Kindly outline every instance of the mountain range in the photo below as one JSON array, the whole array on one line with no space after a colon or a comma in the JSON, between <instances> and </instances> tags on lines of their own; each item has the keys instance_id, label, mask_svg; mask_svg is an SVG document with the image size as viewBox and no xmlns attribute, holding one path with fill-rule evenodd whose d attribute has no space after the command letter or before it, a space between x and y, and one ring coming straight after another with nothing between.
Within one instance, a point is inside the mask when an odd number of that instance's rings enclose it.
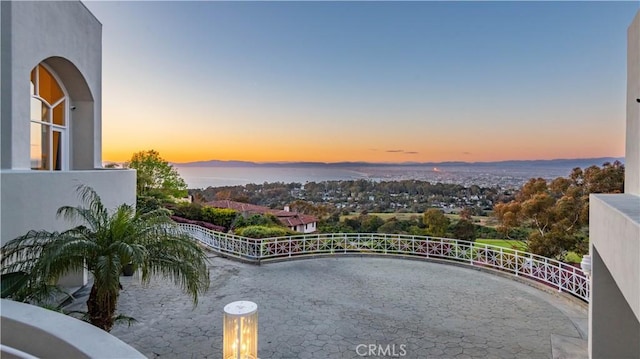
<instances>
[{"instance_id":1,"label":"mountain range","mask_svg":"<svg viewBox=\"0 0 640 359\"><path fill-rule=\"evenodd\" d=\"M267 162L233 161L212 160L181 163L171 163L179 167L288 167L332 167L336 168L347 167L381 167L404 166L444 167L455 166L472 166L476 167L481 166L522 167L554 167L558 166L575 168L576 167L584 168L594 165L600 166L606 162L610 162L619 161L624 163L624 157L601 157L597 158L562 159L542 160L516 160L485 162L468 162L458 161L436 162L412 162L390 163L362 162Z\"/></svg>"}]
</instances>

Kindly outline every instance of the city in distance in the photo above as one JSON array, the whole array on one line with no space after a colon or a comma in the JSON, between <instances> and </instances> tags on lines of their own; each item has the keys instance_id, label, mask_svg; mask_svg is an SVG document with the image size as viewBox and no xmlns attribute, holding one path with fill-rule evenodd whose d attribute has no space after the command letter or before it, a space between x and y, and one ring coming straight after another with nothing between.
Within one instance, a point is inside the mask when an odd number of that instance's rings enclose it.
<instances>
[{"instance_id":1,"label":"city in distance","mask_svg":"<svg viewBox=\"0 0 640 359\"><path fill-rule=\"evenodd\" d=\"M363 179L375 181L419 180L423 181L459 184L465 186L477 185L483 187L518 188L531 178L553 179L559 177L567 177L575 167L586 168L592 166L600 166L604 163L617 161L624 162L624 158L608 157L583 159L525 160L518 160L491 162L413 162L391 163L351 162L272 162L264 163L245 161L225 161L213 160L173 164L190 188L203 188L279 182L288 183L300 183L339 180L354 180Z\"/></svg>"}]
</instances>

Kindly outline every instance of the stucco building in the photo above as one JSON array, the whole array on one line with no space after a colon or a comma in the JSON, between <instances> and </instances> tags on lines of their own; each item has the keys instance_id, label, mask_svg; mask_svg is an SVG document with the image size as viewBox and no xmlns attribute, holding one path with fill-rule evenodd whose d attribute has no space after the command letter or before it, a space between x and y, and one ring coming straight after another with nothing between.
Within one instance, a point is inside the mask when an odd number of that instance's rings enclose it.
<instances>
[{"instance_id":1,"label":"stucco building","mask_svg":"<svg viewBox=\"0 0 640 359\"><path fill-rule=\"evenodd\" d=\"M101 197L105 205L111 208L123 203L135 204L135 170L103 170L101 156L102 126L101 109L102 25L80 1L39 2L1 1L0 6L0 74L1 86L0 117L1 121L0 142L1 229L0 238L2 244L32 229L65 230L71 225L56 217L56 210L61 206L79 204L75 187L82 184L93 187ZM84 283L87 279L84 275L66 278L63 284L76 285Z\"/></svg>"},{"instance_id":2,"label":"stucco building","mask_svg":"<svg viewBox=\"0 0 640 359\"><path fill-rule=\"evenodd\" d=\"M64 230L73 225L55 217L56 210L63 205L79 205L76 190L78 185L87 185L96 189L107 209L125 203L135 204L135 170L102 170L101 143L102 25L80 1L41 2L1 1L0 6L0 123L0 207L0 239L2 244L32 229L54 231ZM93 326L65 315L30 305L3 299L0 354L4 358L49 357L81 357L142 358L141 354L120 340ZM86 271L66 275L59 284L75 287L88 283Z\"/></svg>"},{"instance_id":3,"label":"stucco building","mask_svg":"<svg viewBox=\"0 0 640 359\"><path fill-rule=\"evenodd\" d=\"M590 254L592 258L592 270L589 319L589 357L594 358L640 358L640 12L638 12L628 30L627 65L627 106L625 162L625 194L606 194L590 195Z\"/></svg>"}]
</instances>

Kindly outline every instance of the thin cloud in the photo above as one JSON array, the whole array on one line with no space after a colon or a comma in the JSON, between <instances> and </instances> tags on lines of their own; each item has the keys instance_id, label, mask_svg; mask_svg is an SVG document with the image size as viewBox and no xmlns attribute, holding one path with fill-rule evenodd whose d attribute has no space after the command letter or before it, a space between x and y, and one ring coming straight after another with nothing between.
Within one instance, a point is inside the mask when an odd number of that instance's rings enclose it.
<instances>
[{"instance_id":1,"label":"thin cloud","mask_svg":"<svg viewBox=\"0 0 640 359\"><path fill-rule=\"evenodd\" d=\"M397 149L393 150L387 150L384 152L391 153L400 153L410 155L414 155L419 153L420 152L412 151L407 151L400 149Z\"/></svg>"}]
</instances>

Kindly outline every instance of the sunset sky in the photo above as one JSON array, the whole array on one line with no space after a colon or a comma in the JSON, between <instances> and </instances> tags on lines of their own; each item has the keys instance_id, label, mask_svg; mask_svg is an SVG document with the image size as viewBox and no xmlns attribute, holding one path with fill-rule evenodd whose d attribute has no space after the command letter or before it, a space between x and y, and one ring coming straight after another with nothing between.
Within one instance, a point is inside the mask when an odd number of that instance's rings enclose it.
<instances>
[{"instance_id":1,"label":"sunset sky","mask_svg":"<svg viewBox=\"0 0 640 359\"><path fill-rule=\"evenodd\" d=\"M640 2L160 2L89 2L84 3L103 24L103 160L124 162L136 151L154 149L172 163L205 160L292 161L368 161L372 162L483 161L624 156L626 72L626 32Z\"/></svg>"}]
</instances>

